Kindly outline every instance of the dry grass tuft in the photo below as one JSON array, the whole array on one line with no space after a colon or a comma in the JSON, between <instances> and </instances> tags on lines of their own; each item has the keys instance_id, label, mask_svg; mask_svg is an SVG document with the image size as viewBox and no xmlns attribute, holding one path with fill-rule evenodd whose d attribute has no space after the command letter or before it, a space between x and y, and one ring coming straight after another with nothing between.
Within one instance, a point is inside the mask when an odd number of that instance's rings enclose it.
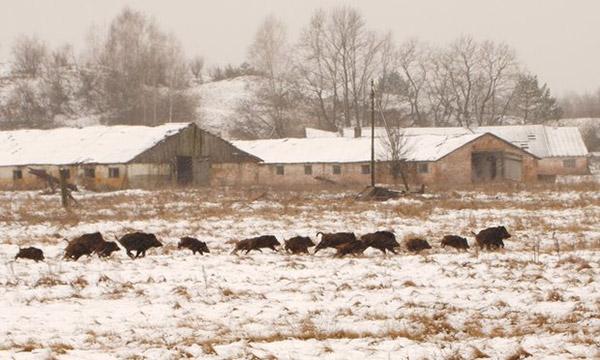
<instances>
[{"instance_id":1,"label":"dry grass tuft","mask_svg":"<svg viewBox=\"0 0 600 360\"><path fill-rule=\"evenodd\" d=\"M532 356L533 355L526 351L520 346L516 351L516 352L507 357L506 360L521 360Z\"/></svg>"},{"instance_id":2,"label":"dry grass tuft","mask_svg":"<svg viewBox=\"0 0 600 360\"><path fill-rule=\"evenodd\" d=\"M546 301L556 302L560 302L564 301L563 295L557 290L555 289L553 289L546 294Z\"/></svg>"},{"instance_id":3,"label":"dry grass tuft","mask_svg":"<svg viewBox=\"0 0 600 360\"><path fill-rule=\"evenodd\" d=\"M53 343L49 345L52 351L52 352L60 355L65 354L69 351L74 349L74 347L68 344L62 343Z\"/></svg>"},{"instance_id":4,"label":"dry grass tuft","mask_svg":"<svg viewBox=\"0 0 600 360\"><path fill-rule=\"evenodd\" d=\"M564 258L557 262L558 265L571 264L575 264L576 266L577 271L581 271L586 269L590 269L592 268L588 261L580 257L573 255L568 255L570 256Z\"/></svg>"},{"instance_id":5,"label":"dry grass tuft","mask_svg":"<svg viewBox=\"0 0 600 360\"><path fill-rule=\"evenodd\" d=\"M37 279L39 280L35 283L34 287L49 287L61 285L66 285L66 282L65 282L56 276L51 274L50 274Z\"/></svg>"}]
</instances>

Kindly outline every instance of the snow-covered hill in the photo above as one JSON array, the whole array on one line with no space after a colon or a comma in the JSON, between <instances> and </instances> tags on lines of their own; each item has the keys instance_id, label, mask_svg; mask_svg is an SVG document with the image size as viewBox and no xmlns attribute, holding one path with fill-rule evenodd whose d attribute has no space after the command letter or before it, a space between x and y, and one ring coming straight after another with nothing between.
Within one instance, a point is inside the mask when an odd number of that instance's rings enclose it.
<instances>
[{"instance_id":1,"label":"snow-covered hill","mask_svg":"<svg viewBox=\"0 0 600 360\"><path fill-rule=\"evenodd\" d=\"M227 139L231 138L231 133L235 126L237 119L236 114L236 110L243 101L250 99L253 93L260 84L260 77L256 76L242 76L236 78L204 83L194 88L193 91L200 96L199 116L198 125L214 134L219 135Z\"/></svg>"}]
</instances>

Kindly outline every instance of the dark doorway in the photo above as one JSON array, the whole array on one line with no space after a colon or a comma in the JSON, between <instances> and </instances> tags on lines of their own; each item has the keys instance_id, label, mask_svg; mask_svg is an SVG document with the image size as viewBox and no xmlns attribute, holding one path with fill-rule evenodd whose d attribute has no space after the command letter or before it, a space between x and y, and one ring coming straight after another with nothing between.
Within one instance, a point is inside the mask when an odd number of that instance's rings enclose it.
<instances>
[{"instance_id":1,"label":"dark doorway","mask_svg":"<svg viewBox=\"0 0 600 360\"><path fill-rule=\"evenodd\" d=\"M489 152L473 152L471 157L472 163L472 182L477 183L499 181L503 180L522 181L523 163L522 156L514 154L498 151L491 151Z\"/></svg>"},{"instance_id":2,"label":"dark doorway","mask_svg":"<svg viewBox=\"0 0 600 360\"><path fill-rule=\"evenodd\" d=\"M190 184L193 180L193 168L192 157L186 156L177 156L176 159L177 163L176 168L177 166L177 180L178 184L183 185Z\"/></svg>"},{"instance_id":3,"label":"dark doorway","mask_svg":"<svg viewBox=\"0 0 600 360\"><path fill-rule=\"evenodd\" d=\"M472 155L472 182L488 182L502 179L503 170L502 165L502 152L474 152Z\"/></svg>"}]
</instances>

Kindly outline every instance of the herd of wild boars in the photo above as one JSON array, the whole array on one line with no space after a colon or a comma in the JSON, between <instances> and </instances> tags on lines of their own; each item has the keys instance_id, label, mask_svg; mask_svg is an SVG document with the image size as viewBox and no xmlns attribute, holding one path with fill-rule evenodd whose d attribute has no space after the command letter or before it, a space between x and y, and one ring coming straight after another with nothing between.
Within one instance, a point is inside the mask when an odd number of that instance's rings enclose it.
<instances>
[{"instance_id":1,"label":"herd of wild boars","mask_svg":"<svg viewBox=\"0 0 600 360\"><path fill-rule=\"evenodd\" d=\"M314 247L313 255L323 249L329 248L336 249L334 257L342 257L346 255L360 255L369 247L379 250L386 255L388 251L397 255L396 249L402 246L398 242L394 233L390 231L378 231L357 237L353 232L317 233L317 239L320 235L320 241L317 245L308 237L296 236L284 241L283 250L288 253L295 254L310 254L309 248ZM148 249L164 246L154 234L141 232L128 233L115 241L106 241L100 231L81 235L69 241L65 249L63 258L76 261L81 257L96 255L102 258L110 257L113 252L120 251L119 243L125 250L127 255L133 260L145 256ZM512 237L504 226L485 228L478 233L474 233L476 244L480 249L493 250L504 248L504 240ZM265 248L276 252L281 244L274 235L264 235L237 241L231 253L236 255L240 250L246 254L254 250L261 252ZM186 236L180 239L177 248L191 250L192 254L201 253L210 253L206 243L195 238ZM469 251L469 245L466 238L456 235L446 235L441 239L440 244L443 249L447 246L460 250ZM406 250L416 253L433 248L426 240L419 238L410 238L404 242ZM19 249L15 259L22 258L36 261L44 261L43 250L33 247Z\"/></svg>"}]
</instances>

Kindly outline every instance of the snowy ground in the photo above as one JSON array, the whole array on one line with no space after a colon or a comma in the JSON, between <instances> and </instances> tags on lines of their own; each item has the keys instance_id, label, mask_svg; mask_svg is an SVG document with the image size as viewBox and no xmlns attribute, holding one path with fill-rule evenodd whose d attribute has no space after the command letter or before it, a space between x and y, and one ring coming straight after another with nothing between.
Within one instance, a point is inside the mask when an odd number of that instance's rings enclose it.
<instances>
[{"instance_id":1,"label":"snowy ground","mask_svg":"<svg viewBox=\"0 0 600 360\"><path fill-rule=\"evenodd\" d=\"M82 206L69 215L59 208L57 196L39 196L36 192L0 193L0 359L171 359L190 358L213 359L520 359L528 355L542 359L595 358L600 357L600 226L600 191L591 189L564 189L492 194L468 192L455 192L377 203L354 202L350 193L284 193L192 191L135 191L78 195ZM351 230L361 234L379 229L393 229L400 240L411 235L425 236L435 248L422 255L401 254L385 257L369 248L363 257L335 259L330 251L319 252L316 256L295 256L267 251L243 256L230 255L231 240L262 234L275 234L279 239L297 234L314 236L317 231ZM155 232L166 245L149 251L147 258L132 261L121 251L108 260L87 257L77 262L60 261L65 244L63 239L99 229L109 239L135 229ZM458 252L439 248L440 235L451 233L469 235L469 231L500 224L504 224L513 235L503 252ZM175 248L178 237L190 234L208 242L211 254L197 257ZM19 246L39 246L46 252L47 262L11 261ZM533 247L540 243L539 261L535 261Z\"/></svg>"}]
</instances>

